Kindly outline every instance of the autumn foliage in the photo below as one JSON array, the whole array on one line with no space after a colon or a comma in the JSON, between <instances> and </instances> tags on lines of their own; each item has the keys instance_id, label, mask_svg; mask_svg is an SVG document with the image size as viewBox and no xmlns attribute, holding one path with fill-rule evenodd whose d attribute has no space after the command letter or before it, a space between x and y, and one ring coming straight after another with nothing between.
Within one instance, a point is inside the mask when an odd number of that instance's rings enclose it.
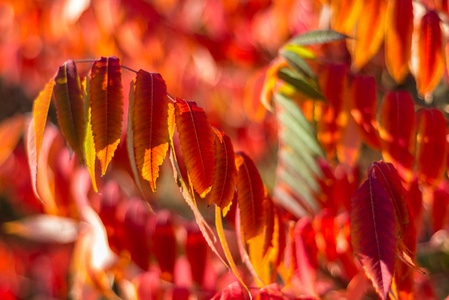
<instances>
[{"instance_id":1,"label":"autumn foliage","mask_svg":"<svg viewBox=\"0 0 449 300\"><path fill-rule=\"evenodd\" d=\"M447 281L449 214L449 153L447 117L448 76L446 50L448 8L444 1L379 0L299 1L201 1L110 1L83 1L49 1L49 8L36 1L0 3L1 26L6 34L0 48L0 71L10 84L22 84L34 98L30 114L16 114L0 123L0 193L3 213L0 240L0 299L17 299L33 297L88 299L215 299L442 299L448 296ZM55 60L50 51L57 51L65 62ZM61 25L54 21L62 15Z\"/></svg>"}]
</instances>

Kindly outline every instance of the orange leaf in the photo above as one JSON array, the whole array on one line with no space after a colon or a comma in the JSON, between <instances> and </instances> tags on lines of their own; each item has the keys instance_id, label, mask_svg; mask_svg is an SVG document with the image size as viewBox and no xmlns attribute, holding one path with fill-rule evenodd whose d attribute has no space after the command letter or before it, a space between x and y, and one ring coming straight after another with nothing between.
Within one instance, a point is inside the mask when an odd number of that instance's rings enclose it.
<instances>
[{"instance_id":1,"label":"orange leaf","mask_svg":"<svg viewBox=\"0 0 449 300\"><path fill-rule=\"evenodd\" d=\"M432 91L438 83L443 72L444 62L443 45L442 34L440 26L440 20L436 11L430 10L423 17L419 28L418 39L418 61L419 59L418 69L416 73L416 80L418 92L424 95Z\"/></svg>"},{"instance_id":2,"label":"orange leaf","mask_svg":"<svg viewBox=\"0 0 449 300\"><path fill-rule=\"evenodd\" d=\"M134 104L132 108L133 112L132 121L134 149L136 162L138 168L143 178L150 182L151 187L154 193L156 190L156 181L159 175L159 169L165 158L168 148L169 135L168 130L168 115L167 92L166 85L160 74L154 73L149 73L141 69L137 74L135 87Z\"/></svg>"},{"instance_id":3,"label":"orange leaf","mask_svg":"<svg viewBox=\"0 0 449 300\"><path fill-rule=\"evenodd\" d=\"M363 5L363 1L353 0L331 0L332 16L332 28L337 31L345 34L350 35L353 27L360 15L360 11Z\"/></svg>"},{"instance_id":4,"label":"orange leaf","mask_svg":"<svg viewBox=\"0 0 449 300\"><path fill-rule=\"evenodd\" d=\"M209 191L211 187L214 173L215 151L212 132L203 109L197 106L196 103L177 98L176 103L176 124L179 135L179 139L187 170L191 179L194 189L201 196L205 196Z\"/></svg>"},{"instance_id":5,"label":"orange leaf","mask_svg":"<svg viewBox=\"0 0 449 300\"><path fill-rule=\"evenodd\" d=\"M23 133L25 122L25 117L19 114L15 116L2 121L0 124L0 142L1 140L0 149L0 166L5 162L16 147Z\"/></svg>"},{"instance_id":6,"label":"orange leaf","mask_svg":"<svg viewBox=\"0 0 449 300\"><path fill-rule=\"evenodd\" d=\"M235 164L235 157L233 148L230 138L215 128L212 128L214 132L215 152L215 164L212 188L209 195L209 205L215 203L222 209L228 206L232 201L235 191L237 172Z\"/></svg>"},{"instance_id":7,"label":"orange leaf","mask_svg":"<svg viewBox=\"0 0 449 300\"><path fill-rule=\"evenodd\" d=\"M121 77L121 68L119 59L112 56L107 58L103 57L93 64L90 75L91 99L92 128L97 156L101 163L102 175L104 175L118 145L120 141L123 112L123 99Z\"/></svg>"},{"instance_id":8,"label":"orange leaf","mask_svg":"<svg viewBox=\"0 0 449 300\"><path fill-rule=\"evenodd\" d=\"M239 281L248 292L249 294L249 291L244 282L239 272L235 263L229 247L227 241L224 230L223 226L222 217L222 211L218 205L215 208L215 222L218 235L224 252L227 260L232 271Z\"/></svg>"},{"instance_id":9,"label":"orange leaf","mask_svg":"<svg viewBox=\"0 0 449 300\"><path fill-rule=\"evenodd\" d=\"M376 95L376 83L374 77L370 76L356 75L351 85L352 93L351 92L352 103L351 114L358 125L364 142L372 148L379 149L380 145L378 133Z\"/></svg>"},{"instance_id":10,"label":"orange leaf","mask_svg":"<svg viewBox=\"0 0 449 300\"><path fill-rule=\"evenodd\" d=\"M418 114L418 126L417 143L416 160L418 177L421 182L429 185L436 186L442 180L446 166L446 153L447 149L446 134L446 121L441 111L437 109L421 109Z\"/></svg>"},{"instance_id":11,"label":"orange leaf","mask_svg":"<svg viewBox=\"0 0 449 300\"><path fill-rule=\"evenodd\" d=\"M72 60L69 60L60 66L54 79L55 83L54 90L54 97L57 115L61 131L70 148L72 148L81 162L84 163L84 144L86 133L86 121L83 99L84 94L80 79L75 64Z\"/></svg>"},{"instance_id":12,"label":"orange leaf","mask_svg":"<svg viewBox=\"0 0 449 300\"><path fill-rule=\"evenodd\" d=\"M236 165L238 170L237 185L237 189L238 201L241 213L242 231L246 240L248 240L256 236L262 232L265 224L265 216L263 204L264 198L264 186L259 173L254 163L247 155L242 152L238 152L236 155Z\"/></svg>"},{"instance_id":13,"label":"orange leaf","mask_svg":"<svg viewBox=\"0 0 449 300\"><path fill-rule=\"evenodd\" d=\"M258 71L251 76L246 84L244 92L244 101L243 103L245 112L247 116L251 121L256 122L262 122L265 117L266 113L266 109L261 102L262 91L264 87L264 83L267 70L263 69Z\"/></svg>"},{"instance_id":14,"label":"orange leaf","mask_svg":"<svg viewBox=\"0 0 449 300\"><path fill-rule=\"evenodd\" d=\"M367 180L363 183L353 196L351 200L351 213L350 217L351 227L351 241L354 249L354 253L358 255L367 276L372 282L381 299L387 299L387 295L392 282L395 260L397 242L395 218L393 206L389 199L389 196L377 178L369 176Z\"/></svg>"},{"instance_id":15,"label":"orange leaf","mask_svg":"<svg viewBox=\"0 0 449 300\"><path fill-rule=\"evenodd\" d=\"M52 78L46 85L44 89L34 101L33 105L32 118L29 126L27 138L27 145L28 157L30 168L32 183L32 187L35 195L40 199L40 198L37 192L37 176L39 156L46 122L50 103L53 91L54 83Z\"/></svg>"},{"instance_id":16,"label":"orange leaf","mask_svg":"<svg viewBox=\"0 0 449 300\"><path fill-rule=\"evenodd\" d=\"M398 91L396 92L390 92L385 95L381 106L379 130L379 134L381 141L382 154L385 161L390 162L395 166L402 179L409 181L411 177L414 160L413 156L415 140L415 116L413 100L407 91Z\"/></svg>"},{"instance_id":17,"label":"orange leaf","mask_svg":"<svg viewBox=\"0 0 449 300\"><path fill-rule=\"evenodd\" d=\"M409 71L408 65L411 57L411 50L413 27L413 11L412 0L389 0L387 7L386 27L385 38L385 56L387 69L397 83L402 83Z\"/></svg>"},{"instance_id":18,"label":"orange leaf","mask_svg":"<svg viewBox=\"0 0 449 300\"><path fill-rule=\"evenodd\" d=\"M262 254L264 257L267 253L270 247L273 247L273 243L275 224L275 211L273 202L267 191L266 190L265 195L264 206L266 214L266 222L265 220L266 225L264 229L264 241L262 249Z\"/></svg>"},{"instance_id":19,"label":"orange leaf","mask_svg":"<svg viewBox=\"0 0 449 300\"><path fill-rule=\"evenodd\" d=\"M362 7L363 16L358 19L356 36L353 54L353 65L357 70L362 68L378 51L383 41L385 28L386 0L364 0L363 9Z\"/></svg>"}]
</instances>

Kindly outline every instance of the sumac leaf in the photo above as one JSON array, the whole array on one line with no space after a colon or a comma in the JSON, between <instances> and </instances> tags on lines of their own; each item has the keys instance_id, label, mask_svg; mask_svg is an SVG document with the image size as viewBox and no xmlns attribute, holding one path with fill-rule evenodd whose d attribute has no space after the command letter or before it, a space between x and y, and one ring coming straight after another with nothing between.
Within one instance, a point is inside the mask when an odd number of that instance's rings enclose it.
<instances>
[{"instance_id":1,"label":"sumac leaf","mask_svg":"<svg viewBox=\"0 0 449 300\"><path fill-rule=\"evenodd\" d=\"M376 92L376 83L374 77L370 76L357 75L353 80L351 87L351 93L352 103L351 114L357 124L364 142L371 147L375 149L379 149L380 145L378 132L377 115Z\"/></svg>"},{"instance_id":2,"label":"sumac leaf","mask_svg":"<svg viewBox=\"0 0 449 300\"><path fill-rule=\"evenodd\" d=\"M171 218L169 214L158 214L158 219L156 223L154 231L152 235L153 251L159 264L162 273L161 277L168 281L173 281L175 263L176 259L176 243L175 230L174 225Z\"/></svg>"},{"instance_id":3,"label":"sumac leaf","mask_svg":"<svg viewBox=\"0 0 449 300\"><path fill-rule=\"evenodd\" d=\"M402 237L406 229L406 225L408 225L410 221L409 216L409 212L407 204L405 197L406 193L402 185L402 183L397 171L391 163L379 162L375 162L370 165L369 172L371 176L377 179L381 184L389 195L392 202L395 210L395 214L397 219L400 233L400 237Z\"/></svg>"},{"instance_id":4,"label":"sumac leaf","mask_svg":"<svg viewBox=\"0 0 449 300\"><path fill-rule=\"evenodd\" d=\"M263 204L264 198L264 186L259 173L253 161L244 152L238 152L236 155L236 165L238 170L237 183L237 189L238 201L241 213L241 218L242 230L246 240L248 240L256 236L262 232L265 224L265 217Z\"/></svg>"},{"instance_id":5,"label":"sumac leaf","mask_svg":"<svg viewBox=\"0 0 449 300\"><path fill-rule=\"evenodd\" d=\"M353 0L338 0L330 2L332 10L332 14L331 19L332 28L339 32L346 34L351 34L353 27L360 15L360 11L363 6L363 1Z\"/></svg>"},{"instance_id":6,"label":"sumac leaf","mask_svg":"<svg viewBox=\"0 0 449 300\"><path fill-rule=\"evenodd\" d=\"M179 134L179 139L186 166L189 175L195 191L201 196L205 196L209 191L213 181L215 157L215 151L212 131L205 114L204 110L196 105L196 103L177 98L175 107L176 109L176 118L175 116L177 130Z\"/></svg>"},{"instance_id":7,"label":"sumac leaf","mask_svg":"<svg viewBox=\"0 0 449 300\"><path fill-rule=\"evenodd\" d=\"M411 50L413 27L413 11L412 0L390 0L387 5L386 28L388 28L385 32L385 57L387 69L393 78L397 83L402 83L410 68L408 67L411 56Z\"/></svg>"},{"instance_id":8,"label":"sumac leaf","mask_svg":"<svg viewBox=\"0 0 449 300\"><path fill-rule=\"evenodd\" d=\"M443 181L433 193L433 201L431 209L431 219L433 227L433 231L434 233L441 229L445 228L445 226L448 222L449 193L449 186L447 181Z\"/></svg>"},{"instance_id":9,"label":"sumac leaf","mask_svg":"<svg viewBox=\"0 0 449 300\"><path fill-rule=\"evenodd\" d=\"M363 9L362 7L363 16L358 19L353 57L353 64L356 69L361 69L378 51L383 41L385 29L386 1L384 0L367 0L363 2Z\"/></svg>"},{"instance_id":10,"label":"sumac leaf","mask_svg":"<svg viewBox=\"0 0 449 300\"><path fill-rule=\"evenodd\" d=\"M189 262L193 280L201 286L203 282L207 260L208 248L207 243L198 227L193 223L186 228L187 234L185 246L186 255Z\"/></svg>"},{"instance_id":11,"label":"sumac leaf","mask_svg":"<svg viewBox=\"0 0 449 300\"><path fill-rule=\"evenodd\" d=\"M446 121L444 116L440 110L436 109L423 109L418 112L418 124L416 158L417 174L420 181L428 185L436 186L442 180L446 167L446 153L447 149L446 134Z\"/></svg>"},{"instance_id":12,"label":"sumac leaf","mask_svg":"<svg viewBox=\"0 0 449 300\"><path fill-rule=\"evenodd\" d=\"M156 190L156 180L159 175L159 169L165 158L168 148L169 135L168 130L168 115L167 92L166 84L160 74L155 73L151 73L141 70L137 74L135 86L134 104L132 108L133 114L132 121L134 148L136 163L141 175L145 180L149 181L154 193Z\"/></svg>"},{"instance_id":13,"label":"sumac leaf","mask_svg":"<svg viewBox=\"0 0 449 300\"><path fill-rule=\"evenodd\" d=\"M413 155L414 151L415 137L415 116L413 100L407 91L398 91L396 92L389 92L385 94L383 101L381 105L379 131L379 135L381 139L381 148L383 157L385 161L390 162L395 166L399 174L404 180L411 180L411 171L414 161Z\"/></svg>"},{"instance_id":14,"label":"sumac leaf","mask_svg":"<svg viewBox=\"0 0 449 300\"><path fill-rule=\"evenodd\" d=\"M397 243L396 228L394 209L387 193L377 178L369 176L367 180L360 186L351 199L351 212L350 216L351 236L351 242L353 246L354 252L360 259L366 275L372 282L381 299L387 299L388 292L392 283Z\"/></svg>"},{"instance_id":15,"label":"sumac leaf","mask_svg":"<svg viewBox=\"0 0 449 300\"><path fill-rule=\"evenodd\" d=\"M120 141L122 127L123 107L123 100L121 76L121 66L118 58L111 56L110 58L102 57L93 64L90 74L91 98L92 128L95 145L96 154L100 162L102 175L104 175L118 145Z\"/></svg>"},{"instance_id":16,"label":"sumac leaf","mask_svg":"<svg viewBox=\"0 0 449 300\"><path fill-rule=\"evenodd\" d=\"M226 208L231 202L235 192L237 172L235 164L235 157L233 147L230 138L215 128L213 128L214 133L215 155L215 164L212 188L209 195L209 205L214 203L222 209Z\"/></svg>"},{"instance_id":17,"label":"sumac leaf","mask_svg":"<svg viewBox=\"0 0 449 300\"><path fill-rule=\"evenodd\" d=\"M443 72L444 66L443 39L440 24L440 19L436 11L430 10L421 19L418 36L418 69L416 75L416 81L418 92L423 95L432 91L438 83Z\"/></svg>"},{"instance_id":18,"label":"sumac leaf","mask_svg":"<svg viewBox=\"0 0 449 300\"><path fill-rule=\"evenodd\" d=\"M61 131L70 148L72 148L80 161L84 162L84 143L86 132L86 125L84 105L83 101L84 95L80 79L75 64L71 59L59 67L58 71L54 79L55 83L54 90L54 97L57 116Z\"/></svg>"},{"instance_id":19,"label":"sumac leaf","mask_svg":"<svg viewBox=\"0 0 449 300\"><path fill-rule=\"evenodd\" d=\"M37 178L38 164L41 147L50 103L53 91L54 81L52 78L46 85L43 91L41 91L37 98L34 100L32 114L32 118L29 125L27 137L27 149L31 175L33 192L40 200L37 190Z\"/></svg>"}]
</instances>

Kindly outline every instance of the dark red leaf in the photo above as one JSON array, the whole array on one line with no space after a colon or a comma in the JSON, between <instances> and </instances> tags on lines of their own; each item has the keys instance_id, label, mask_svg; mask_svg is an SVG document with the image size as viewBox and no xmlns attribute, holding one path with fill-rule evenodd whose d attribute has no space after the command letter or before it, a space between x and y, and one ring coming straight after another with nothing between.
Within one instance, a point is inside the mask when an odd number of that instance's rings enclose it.
<instances>
[{"instance_id":1,"label":"dark red leaf","mask_svg":"<svg viewBox=\"0 0 449 300\"><path fill-rule=\"evenodd\" d=\"M388 194L377 178L370 176L354 194L352 198L351 217L351 241L353 246L354 252L360 259L366 275L372 282L381 299L387 299L388 292L392 283L394 268L397 243L397 233L395 221L394 209Z\"/></svg>"},{"instance_id":2,"label":"dark red leaf","mask_svg":"<svg viewBox=\"0 0 449 300\"><path fill-rule=\"evenodd\" d=\"M440 182L443 177L446 166L446 148L447 144L446 137L446 121L441 111L437 109L423 109L418 112L418 125L416 157L417 174L420 181L425 184L435 186Z\"/></svg>"}]
</instances>

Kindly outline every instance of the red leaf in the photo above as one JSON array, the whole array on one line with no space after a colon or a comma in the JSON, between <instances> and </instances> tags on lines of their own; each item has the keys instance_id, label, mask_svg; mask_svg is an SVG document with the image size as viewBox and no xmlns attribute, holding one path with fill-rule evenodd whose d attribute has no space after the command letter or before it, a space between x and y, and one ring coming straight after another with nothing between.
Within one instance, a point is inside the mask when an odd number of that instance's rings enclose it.
<instances>
[{"instance_id":1,"label":"red leaf","mask_svg":"<svg viewBox=\"0 0 449 300\"><path fill-rule=\"evenodd\" d=\"M208 248L207 243L198 227L195 225L189 225L187 228L187 235L185 249L187 258L189 262L191 270L193 280L201 286L202 285L207 261Z\"/></svg>"},{"instance_id":2,"label":"red leaf","mask_svg":"<svg viewBox=\"0 0 449 300\"><path fill-rule=\"evenodd\" d=\"M205 196L209 191L211 187L214 173L215 151L212 132L203 109L197 106L196 103L177 98L176 103L176 124L179 135L179 139L184 158L185 164L195 190L200 196Z\"/></svg>"},{"instance_id":3,"label":"red leaf","mask_svg":"<svg viewBox=\"0 0 449 300\"><path fill-rule=\"evenodd\" d=\"M296 271L301 283L301 292L307 296L317 296L316 285L316 273L318 266L317 256L318 254L318 250L315 239L316 234L308 217L303 217L295 224L295 233L296 259L297 267Z\"/></svg>"},{"instance_id":4,"label":"red leaf","mask_svg":"<svg viewBox=\"0 0 449 300\"><path fill-rule=\"evenodd\" d=\"M224 209L229 206L233 198L235 191L237 175L237 170L235 164L235 157L233 147L230 138L215 128L212 128L214 132L215 156L215 164L212 188L209 195L209 205L214 203L222 209Z\"/></svg>"},{"instance_id":5,"label":"red leaf","mask_svg":"<svg viewBox=\"0 0 449 300\"><path fill-rule=\"evenodd\" d=\"M48 111L53 91L54 83L52 78L46 85L44 89L34 101L33 105L32 118L29 125L27 137L27 149L31 175L33 192L40 199L37 190L37 177L39 157L46 123L47 119Z\"/></svg>"},{"instance_id":6,"label":"red leaf","mask_svg":"<svg viewBox=\"0 0 449 300\"><path fill-rule=\"evenodd\" d=\"M287 299L289 298L283 296L281 289L277 283L273 283L260 289L260 290L257 296L256 295L256 300L280 300Z\"/></svg>"},{"instance_id":7,"label":"red leaf","mask_svg":"<svg viewBox=\"0 0 449 300\"><path fill-rule=\"evenodd\" d=\"M159 264L162 273L161 276L164 279L168 281L172 281L176 257L176 243L175 230L169 215L164 213L158 215L158 219L152 237L153 247L153 251Z\"/></svg>"},{"instance_id":8,"label":"red leaf","mask_svg":"<svg viewBox=\"0 0 449 300\"><path fill-rule=\"evenodd\" d=\"M370 176L368 178L354 194L351 201L351 241L354 249L354 253L358 255L367 276L372 282L381 299L387 299L387 295L392 282L395 260L397 242L394 209L387 193L377 178Z\"/></svg>"},{"instance_id":9,"label":"red leaf","mask_svg":"<svg viewBox=\"0 0 449 300\"><path fill-rule=\"evenodd\" d=\"M318 123L317 128L317 136L318 140L323 147L327 154L328 158L332 158L335 153L335 149L337 144L341 138L345 120L342 116L343 104L346 91L347 79L347 66L342 64L332 64L327 66L321 73L319 83L328 102L328 104L324 103L315 104L317 108L316 115ZM321 111L317 109L321 107Z\"/></svg>"},{"instance_id":10,"label":"red leaf","mask_svg":"<svg viewBox=\"0 0 449 300\"><path fill-rule=\"evenodd\" d=\"M418 69L416 73L416 82L419 93L424 95L432 91L438 83L443 72L444 64L443 39L440 24L440 19L436 11L430 10L421 19L418 36L418 58L419 62Z\"/></svg>"},{"instance_id":11,"label":"red leaf","mask_svg":"<svg viewBox=\"0 0 449 300\"><path fill-rule=\"evenodd\" d=\"M447 181L443 181L437 189L433 193L433 200L431 213L431 217L433 228L433 232L437 232L438 230L443 229L448 222L449 195L449 186Z\"/></svg>"},{"instance_id":12,"label":"red leaf","mask_svg":"<svg viewBox=\"0 0 449 300\"><path fill-rule=\"evenodd\" d=\"M241 218L242 230L246 240L248 240L256 236L262 232L265 224L265 217L263 204L264 198L264 186L259 173L253 161L247 155L242 152L238 152L236 155L236 165L238 170L237 185L237 191L238 201L241 213Z\"/></svg>"},{"instance_id":13,"label":"red leaf","mask_svg":"<svg viewBox=\"0 0 449 300\"><path fill-rule=\"evenodd\" d=\"M93 64L90 75L91 100L92 128L94 139L96 155L100 161L103 175L105 174L108 166L120 141L122 127L123 107L123 99L121 77L121 66L118 58L112 56L107 58L103 57Z\"/></svg>"},{"instance_id":14,"label":"red leaf","mask_svg":"<svg viewBox=\"0 0 449 300\"><path fill-rule=\"evenodd\" d=\"M132 260L144 271L148 270L150 261L150 248L147 242L150 237L147 231L147 224L150 214L149 207L140 199L135 198L133 199L128 199L123 206L119 207L124 210L124 215L122 227L124 231L124 240L126 248L129 252ZM169 251L169 245L167 242L165 251Z\"/></svg>"},{"instance_id":15,"label":"red leaf","mask_svg":"<svg viewBox=\"0 0 449 300\"><path fill-rule=\"evenodd\" d=\"M414 161L413 155L414 151L415 137L415 116L413 100L407 91L399 91L397 92L388 92L384 97L381 108L380 116L379 133L381 140L382 155L385 161L390 162L396 167L401 178L407 181L411 180L412 169Z\"/></svg>"},{"instance_id":16,"label":"red leaf","mask_svg":"<svg viewBox=\"0 0 449 300\"><path fill-rule=\"evenodd\" d=\"M381 161L372 163L369 170L370 175L378 180L389 195L392 202L395 210L395 214L398 221L398 225L400 229L400 237L402 237L405 232L406 226L410 223L408 206L405 197L406 193L404 189L400 178L394 166L390 163L386 163Z\"/></svg>"},{"instance_id":17,"label":"red leaf","mask_svg":"<svg viewBox=\"0 0 449 300\"><path fill-rule=\"evenodd\" d=\"M167 92L166 84L160 74L154 73L149 73L141 69L137 74L135 87L134 106L131 108L133 113L132 118L133 140L136 163L141 175L145 180L149 181L154 193L156 190L156 181L159 175L159 169L165 158L168 148L169 135L168 128L168 115Z\"/></svg>"},{"instance_id":18,"label":"red leaf","mask_svg":"<svg viewBox=\"0 0 449 300\"><path fill-rule=\"evenodd\" d=\"M412 0L389 0L387 7L386 28L388 28L385 33L385 56L387 69L397 83L402 83L409 71L409 67L408 67L411 56L411 52L413 28L413 11Z\"/></svg>"},{"instance_id":19,"label":"red leaf","mask_svg":"<svg viewBox=\"0 0 449 300\"><path fill-rule=\"evenodd\" d=\"M380 148L377 119L376 88L376 83L374 77L359 75L354 78L352 85L352 104L351 113L360 130L364 142L372 148L376 149Z\"/></svg>"},{"instance_id":20,"label":"red leaf","mask_svg":"<svg viewBox=\"0 0 449 300\"><path fill-rule=\"evenodd\" d=\"M446 137L446 121L441 111L437 109L421 109L418 114L418 123L417 146L416 156L417 172L418 177L421 182L429 185L436 186L442 180L446 166L446 148L447 144Z\"/></svg>"},{"instance_id":21,"label":"red leaf","mask_svg":"<svg viewBox=\"0 0 449 300\"><path fill-rule=\"evenodd\" d=\"M54 97L57 115L61 131L68 144L74 151L81 162L84 162L84 144L86 133L86 121L83 99L84 98L82 85L75 64L71 59L59 67L58 71L54 79L55 83L54 90Z\"/></svg>"},{"instance_id":22,"label":"red leaf","mask_svg":"<svg viewBox=\"0 0 449 300\"><path fill-rule=\"evenodd\" d=\"M246 293L244 291L241 286L238 282L233 282L233 283L229 285L225 288L218 292L212 299L213 300L242 300L247 299Z\"/></svg>"}]
</instances>

